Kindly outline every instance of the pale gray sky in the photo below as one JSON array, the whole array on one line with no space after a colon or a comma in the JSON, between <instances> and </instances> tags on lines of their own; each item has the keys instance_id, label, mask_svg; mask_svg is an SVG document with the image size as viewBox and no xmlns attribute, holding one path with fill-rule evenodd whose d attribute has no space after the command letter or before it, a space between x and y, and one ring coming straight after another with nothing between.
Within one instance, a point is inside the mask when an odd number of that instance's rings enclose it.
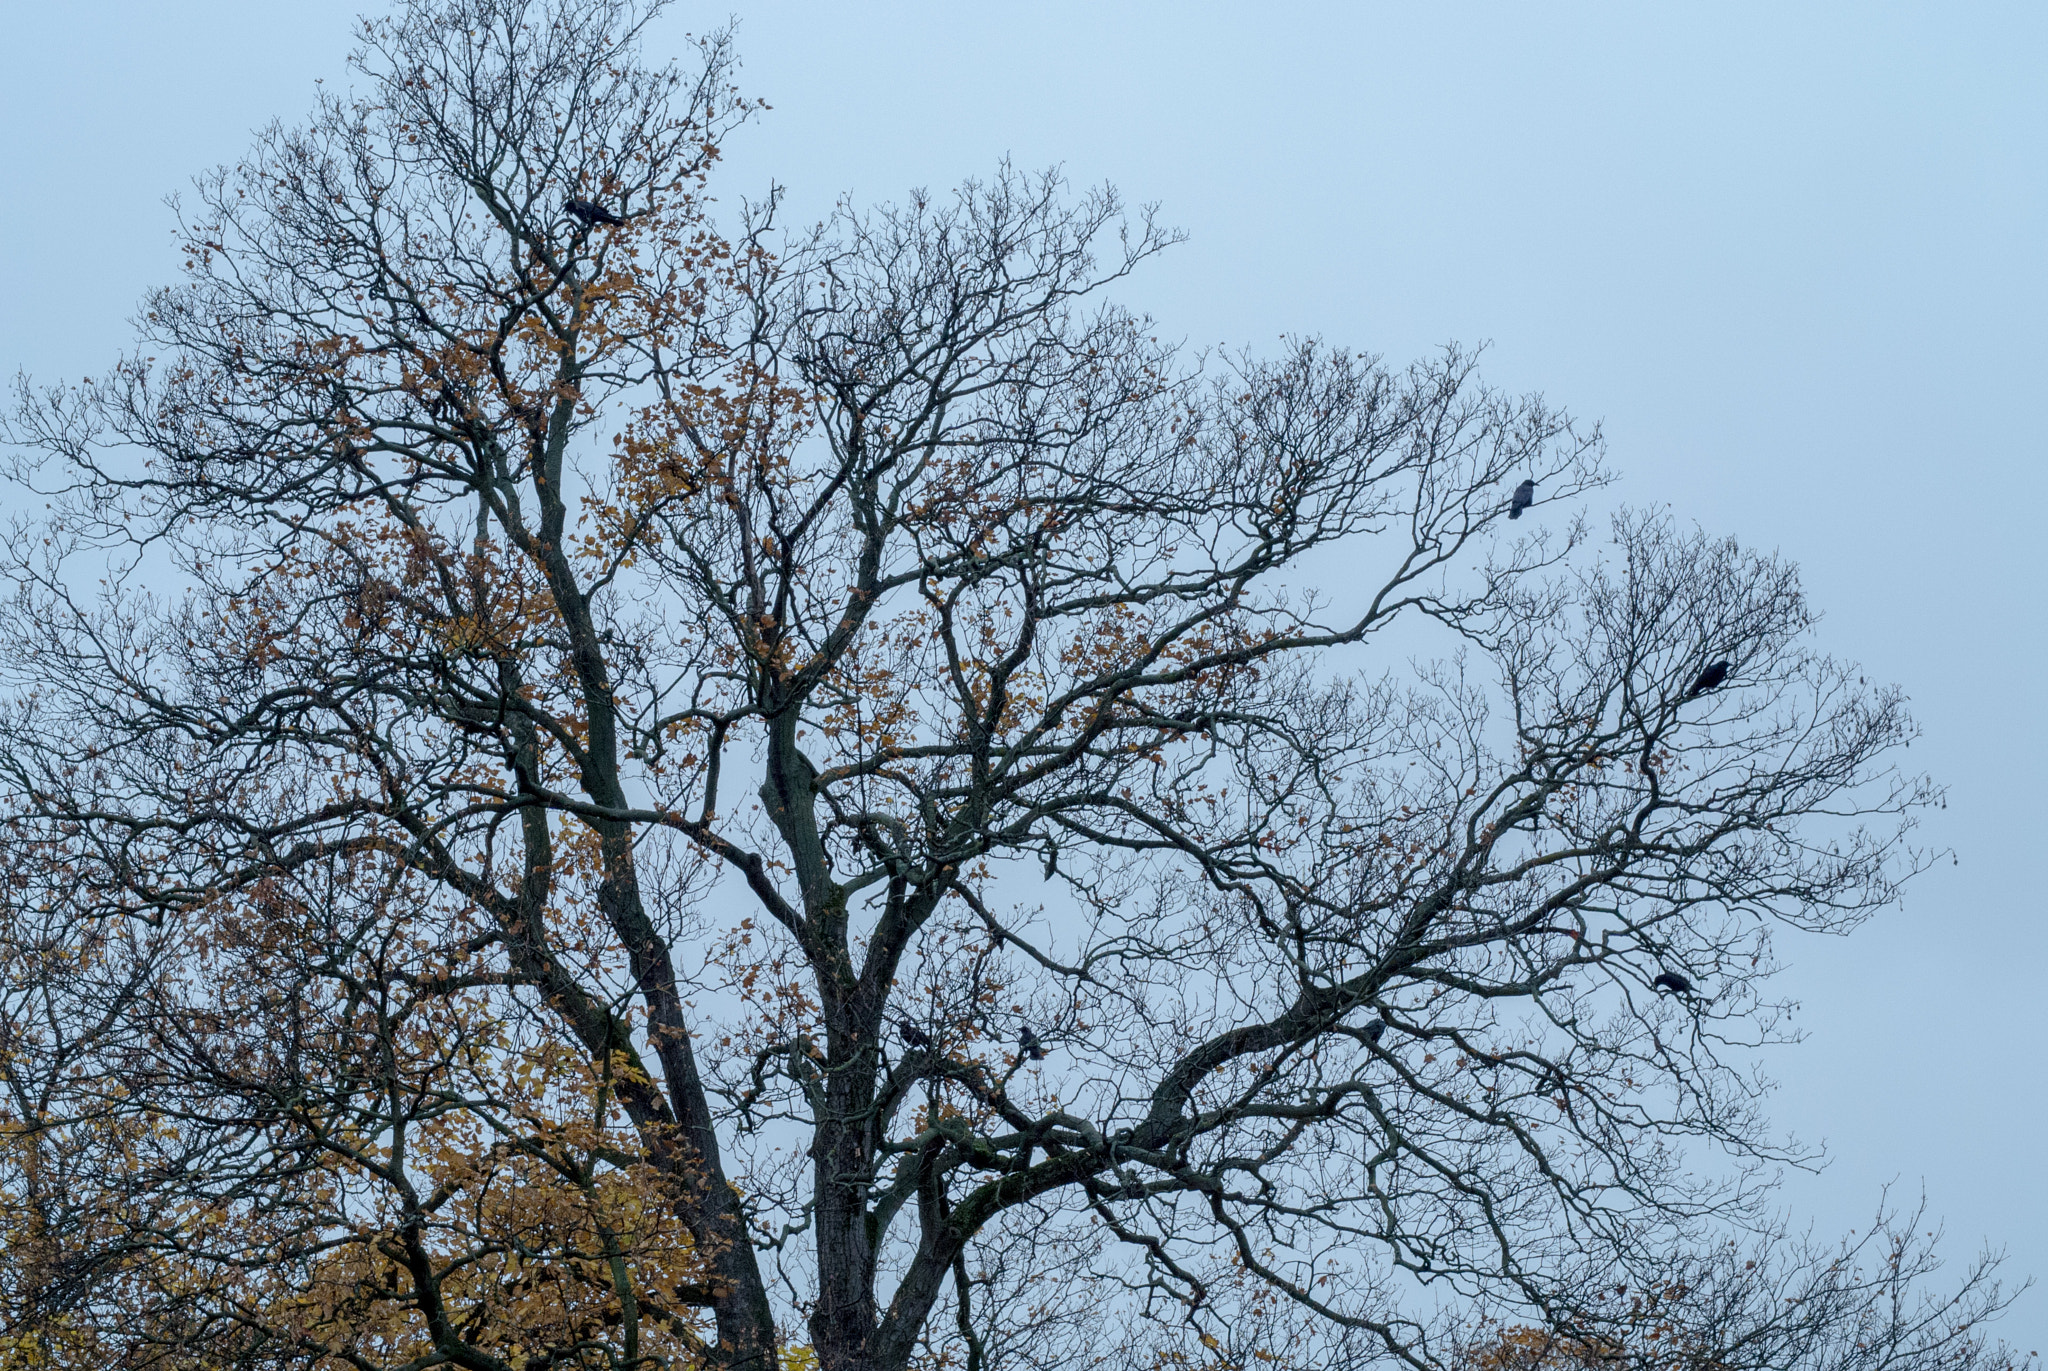
<instances>
[{"instance_id":1,"label":"pale gray sky","mask_svg":"<svg viewBox=\"0 0 2048 1371\"><path fill-rule=\"evenodd\" d=\"M1952 788L1925 837L1959 854L1912 887L1907 904L1849 940L1794 943L1786 979L1812 1038L1775 1058L1777 1120L1835 1154L1827 1173L1789 1186L1787 1203L1831 1231L1862 1224L1885 1181L1926 1191L1959 1259L1981 1239L2011 1247L2014 1269L2048 1275L2043 981L2048 972L2038 796L2048 775L2048 538L2042 537L2048 306L2048 6L2034 3L1668 5L1047 3L1016 5L737 0L743 86L775 109L733 142L718 191L730 200L781 180L801 218L845 191L870 202L988 172L1001 156L1116 184L1192 236L1123 295L1193 342L1263 342L1306 331L1403 360L1446 340L1493 340L1488 376L1605 421L1627 502L1668 502L1681 517L1783 552L1802 564L1831 649L1908 688L1927 734L1911 755ZM0 224L0 368L52 379L94 371L123 345L134 299L177 269L162 199L201 167L237 156L255 125L304 113L316 75L339 80L353 4L74 0L13 7L0 160L14 211ZM2048 1343L2048 1289L2029 1298L2001 1331L2023 1349ZM678 10L666 35L719 23L723 7Z\"/></svg>"}]
</instances>

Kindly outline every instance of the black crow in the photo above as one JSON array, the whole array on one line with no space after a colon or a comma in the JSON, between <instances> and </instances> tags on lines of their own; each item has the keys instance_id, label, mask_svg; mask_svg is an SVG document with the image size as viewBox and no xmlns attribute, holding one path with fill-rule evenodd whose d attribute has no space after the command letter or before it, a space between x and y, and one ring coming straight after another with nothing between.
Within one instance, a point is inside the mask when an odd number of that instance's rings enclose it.
<instances>
[{"instance_id":1,"label":"black crow","mask_svg":"<svg viewBox=\"0 0 2048 1371\"><path fill-rule=\"evenodd\" d=\"M927 1048L931 1046L931 1037L909 1021L899 1020L898 1025L905 1043L914 1048Z\"/></svg>"},{"instance_id":2,"label":"black crow","mask_svg":"<svg viewBox=\"0 0 2048 1371\"><path fill-rule=\"evenodd\" d=\"M1516 488L1513 494L1508 518L1518 520L1522 511L1532 505L1536 484L1533 479L1525 479Z\"/></svg>"},{"instance_id":3,"label":"black crow","mask_svg":"<svg viewBox=\"0 0 2048 1371\"><path fill-rule=\"evenodd\" d=\"M1659 989L1667 989L1677 994L1683 995L1691 992L1692 986L1688 979L1677 973L1666 971L1653 978L1652 986Z\"/></svg>"},{"instance_id":4,"label":"black crow","mask_svg":"<svg viewBox=\"0 0 2048 1371\"><path fill-rule=\"evenodd\" d=\"M606 225L615 226L624 224L624 219L600 204L571 196L565 203L564 207L567 212L587 226Z\"/></svg>"},{"instance_id":5,"label":"black crow","mask_svg":"<svg viewBox=\"0 0 2048 1371\"><path fill-rule=\"evenodd\" d=\"M1724 682L1733 666L1730 661L1723 659L1714 662L1705 668L1690 686L1686 695L1688 699L1712 690Z\"/></svg>"},{"instance_id":6,"label":"black crow","mask_svg":"<svg viewBox=\"0 0 2048 1371\"><path fill-rule=\"evenodd\" d=\"M1042 1060L1049 1054L1027 1024L1021 1028L1018 1042L1021 1054L1028 1056L1033 1060Z\"/></svg>"},{"instance_id":7,"label":"black crow","mask_svg":"<svg viewBox=\"0 0 2048 1371\"><path fill-rule=\"evenodd\" d=\"M1369 1043L1377 1045L1384 1034L1388 1026L1384 1018L1376 1018L1367 1025L1364 1030L1365 1037Z\"/></svg>"}]
</instances>

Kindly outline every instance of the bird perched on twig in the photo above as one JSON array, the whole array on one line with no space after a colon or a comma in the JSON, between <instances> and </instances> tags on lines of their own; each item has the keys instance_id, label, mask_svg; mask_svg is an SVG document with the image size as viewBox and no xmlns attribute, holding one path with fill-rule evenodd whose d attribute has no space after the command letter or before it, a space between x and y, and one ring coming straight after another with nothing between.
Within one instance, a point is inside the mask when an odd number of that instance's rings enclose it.
<instances>
[{"instance_id":1,"label":"bird perched on twig","mask_svg":"<svg viewBox=\"0 0 2048 1371\"><path fill-rule=\"evenodd\" d=\"M1724 682L1732 668L1732 663L1724 659L1713 662L1702 671L1689 688L1685 698L1689 699L1712 690Z\"/></svg>"},{"instance_id":2,"label":"bird perched on twig","mask_svg":"<svg viewBox=\"0 0 2048 1371\"><path fill-rule=\"evenodd\" d=\"M564 210L588 227L599 225L619 226L625 222L623 218L600 204L575 197L565 200Z\"/></svg>"},{"instance_id":3,"label":"bird perched on twig","mask_svg":"<svg viewBox=\"0 0 2048 1371\"><path fill-rule=\"evenodd\" d=\"M913 1048L929 1048L933 1042L930 1036L917 1026L906 1020L898 1020L898 1026L905 1043Z\"/></svg>"},{"instance_id":4,"label":"bird perched on twig","mask_svg":"<svg viewBox=\"0 0 2048 1371\"><path fill-rule=\"evenodd\" d=\"M1533 479L1525 479L1516 488L1512 496L1508 517L1512 519L1518 519L1524 509L1530 507L1533 502L1536 483Z\"/></svg>"},{"instance_id":5,"label":"bird perched on twig","mask_svg":"<svg viewBox=\"0 0 2048 1371\"><path fill-rule=\"evenodd\" d=\"M1049 1054L1029 1027L1025 1025L1020 1030L1018 1042L1020 1053L1034 1060L1042 1060Z\"/></svg>"},{"instance_id":6,"label":"bird perched on twig","mask_svg":"<svg viewBox=\"0 0 2048 1371\"><path fill-rule=\"evenodd\" d=\"M1688 979L1677 973L1668 971L1659 974L1651 982L1652 986L1661 990L1667 989L1676 994L1683 995L1691 992L1692 986Z\"/></svg>"},{"instance_id":7,"label":"bird perched on twig","mask_svg":"<svg viewBox=\"0 0 2048 1371\"><path fill-rule=\"evenodd\" d=\"M1376 1018L1364 1027L1364 1035L1369 1043L1377 1045L1387 1029L1387 1022L1382 1018Z\"/></svg>"}]
</instances>

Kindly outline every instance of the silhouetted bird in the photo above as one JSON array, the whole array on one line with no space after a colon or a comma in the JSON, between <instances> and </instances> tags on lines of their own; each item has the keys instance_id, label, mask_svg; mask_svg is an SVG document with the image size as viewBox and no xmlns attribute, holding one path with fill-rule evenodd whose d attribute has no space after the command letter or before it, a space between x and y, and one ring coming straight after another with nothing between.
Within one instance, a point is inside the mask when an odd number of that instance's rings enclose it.
<instances>
[{"instance_id":1,"label":"silhouetted bird","mask_svg":"<svg viewBox=\"0 0 2048 1371\"><path fill-rule=\"evenodd\" d=\"M1526 479L1518 485L1513 493L1508 518L1518 520L1522 511L1532 504L1536 484L1533 479Z\"/></svg>"},{"instance_id":2,"label":"silhouetted bird","mask_svg":"<svg viewBox=\"0 0 2048 1371\"><path fill-rule=\"evenodd\" d=\"M1028 1025L1021 1028L1018 1042L1020 1052L1034 1060L1042 1060L1047 1056L1047 1052Z\"/></svg>"},{"instance_id":3,"label":"silhouetted bird","mask_svg":"<svg viewBox=\"0 0 2048 1371\"><path fill-rule=\"evenodd\" d=\"M1683 975L1666 971L1653 978L1652 986L1661 989L1667 989L1679 995L1691 993L1692 984Z\"/></svg>"},{"instance_id":4,"label":"silhouetted bird","mask_svg":"<svg viewBox=\"0 0 2048 1371\"><path fill-rule=\"evenodd\" d=\"M1384 1034L1388 1026L1384 1019L1376 1018L1365 1027L1364 1034L1369 1043L1377 1045Z\"/></svg>"},{"instance_id":5,"label":"silhouetted bird","mask_svg":"<svg viewBox=\"0 0 2048 1371\"><path fill-rule=\"evenodd\" d=\"M1688 690L1685 698L1691 698L1714 689L1724 682L1732 668L1732 663L1725 659L1716 661L1705 668L1696 679Z\"/></svg>"},{"instance_id":6,"label":"silhouetted bird","mask_svg":"<svg viewBox=\"0 0 2048 1371\"><path fill-rule=\"evenodd\" d=\"M931 1046L931 1037L921 1029L909 1022L899 1020L898 1025L905 1043L914 1048L926 1048Z\"/></svg>"},{"instance_id":7,"label":"silhouetted bird","mask_svg":"<svg viewBox=\"0 0 2048 1371\"><path fill-rule=\"evenodd\" d=\"M622 218L605 207L594 202L572 197L566 201L564 207L567 212L587 226L604 225L616 226L625 223Z\"/></svg>"}]
</instances>

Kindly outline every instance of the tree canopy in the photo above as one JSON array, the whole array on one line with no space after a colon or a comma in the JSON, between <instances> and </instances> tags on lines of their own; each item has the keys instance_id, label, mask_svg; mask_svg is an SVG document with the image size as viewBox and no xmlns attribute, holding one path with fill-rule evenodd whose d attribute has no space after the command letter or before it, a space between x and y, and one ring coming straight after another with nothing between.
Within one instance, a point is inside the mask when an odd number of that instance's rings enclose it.
<instances>
[{"instance_id":1,"label":"tree canopy","mask_svg":"<svg viewBox=\"0 0 2048 1371\"><path fill-rule=\"evenodd\" d=\"M1574 510L1609 478L1597 429L1484 384L1458 348L1401 368L1310 338L1268 355L1192 356L1111 296L1175 236L1113 195L1018 172L786 232L772 196L717 226L707 189L722 139L751 114L716 34L688 70L640 55L651 7L626 0L414 0L364 29L358 88L201 180L183 219L187 273L146 301L136 351L93 381L21 394L5 435L51 511L13 529L5 639L1 1196L13 1365L547 1368L1198 1365L1468 1365L1474 1318L1595 1349L1631 1320L1607 1291L1662 1288L1730 1222L1755 1224L1776 1161L1749 1049L1784 1036L1784 1006L1768 997L1774 927L1845 930L1888 903L1922 862L1910 825L1939 792L1897 762L1914 731L1901 695L1823 653L1791 565L1640 512L1594 533ZM1978 1270L1938 1326L1898 1314L1891 1366L1991 1365L1970 1327L2003 1300ZM1719 1366L1791 1316L1762 1299L1686 1346Z\"/></svg>"}]
</instances>

